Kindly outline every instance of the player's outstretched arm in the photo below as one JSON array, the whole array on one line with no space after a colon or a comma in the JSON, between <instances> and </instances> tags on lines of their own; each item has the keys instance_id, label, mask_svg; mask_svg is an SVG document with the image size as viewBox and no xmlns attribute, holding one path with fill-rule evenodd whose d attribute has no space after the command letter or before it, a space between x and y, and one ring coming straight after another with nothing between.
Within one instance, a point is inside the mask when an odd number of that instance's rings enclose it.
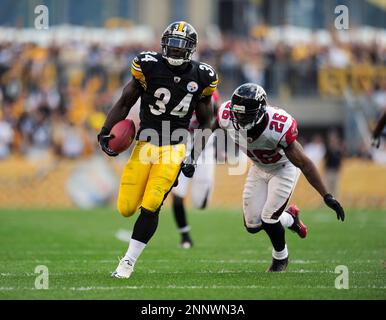
<instances>
[{"instance_id":1,"label":"player's outstretched arm","mask_svg":"<svg viewBox=\"0 0 386 320\"><path fill-rule=\"evenodd\" d=\"M328 193L319 173L316 167L312 161L306 156L300 143L295 140L294 142L284 149L284 151L287 157L294 165L300 169L305 176L308 181L319 193L323 198L327 206L328 206L336 212L338 220L344 221L345 215L343 209L339 203L332 195Z\"/></svg>"},{"instance_id":2,"label":"player's outstretched arm","mask_svg":"<svg viewBox=\"0 0 386 320\"><path fill-rule=\"evenodd\" d=\"M142 88L138 81L133 78L124 88L120 98L119 99L110 110L108 114L104 124L100 132L97 137L102 149L107 155L112 156L116 156L119 155L108 147L108 142L111 137L110 134L111 129L114 125L120 121L125 119L129 113L131 108L136 102L140 96L142 92Z\"/></svg>"},{"instance_id":3,"label":"player's outstretched arm","mask_svg":"<svg viewBox=\"0 0 386 320\"><path fill-rule=\"evenodd\" d=\"M201 129L202 134L195 134L194 138L192 151L189 158L182 164L182 171L184 175L188 177L192 177L194 173L195 169L195 164L197 161L209 138L210 137L206 135L204 130L207 129L211 130L212 125L213 111L211 99L211 96L206 96L199 101L195 109L197 119L199 123L198 129Z\"/></svg>"},{"instance_id":4,"label":"player's outstretched arm","mask_svg":"<svg viewBox=\"0 0 386 320\"><path fill-rule=\"evenodd\" d=\"M372 144L377 148L379 148L380 144L380 136L386 124L386 112L385 110L382 116L379 120L373 132L373 140Z\"/></svg>"}]
</instances>

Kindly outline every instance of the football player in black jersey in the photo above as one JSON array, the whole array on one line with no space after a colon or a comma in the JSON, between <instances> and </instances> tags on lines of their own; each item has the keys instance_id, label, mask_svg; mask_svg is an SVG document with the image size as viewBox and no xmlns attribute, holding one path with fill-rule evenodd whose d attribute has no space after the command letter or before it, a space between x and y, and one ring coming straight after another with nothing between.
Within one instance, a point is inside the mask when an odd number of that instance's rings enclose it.
<instances>
[{"instance_id":1,"label":"football player in black jersey","mask_svg":"<svg viewBox=\"0 0 386 320\"><path fill-rule=\"evenodd\" d=\"M164 200L177 180L180 171L190 178L195 171L195 162L206 143L206 139L196 139L191 155L185 159L185 144L179 139L173 140L175 130L187 129L194 110L200 124L199 129L211 128L212 114L211 96L217 86L218 81L217 74L211 66L191 59L197 45L197 33L189 23L178 21L169 25L163 33L161 43L162 53L152 52L143 52L133 59L131 67L132 79L125 87L120 98L110 111L98 137L102 150L110 156L118 155L108 147L112 127L118 122L126 118L132 106L140 97L140 127L137 134L135 147L122 173L117 205L119 212L125 217L130 217L140 209L140 213L135 223L128 249L112 276L119 278L129 278L133 271L135 262L155 232L158 224L159 212Z\"/></svg>"}]
</instances>

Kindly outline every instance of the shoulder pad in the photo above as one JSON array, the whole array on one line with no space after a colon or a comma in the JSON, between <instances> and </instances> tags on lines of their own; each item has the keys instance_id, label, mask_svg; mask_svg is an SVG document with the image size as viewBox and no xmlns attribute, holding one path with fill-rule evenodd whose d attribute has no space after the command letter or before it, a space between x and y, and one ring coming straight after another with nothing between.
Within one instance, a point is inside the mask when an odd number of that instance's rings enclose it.
<instances>
[{"instance_id":1,"label":"shoulder pad","mask_svg":"<svg viewBox=\"0 0 386 320\"><path fill-rule=\"evenodd\" d=\"M285 133L282 137L279 143L280 146L284 148L288 147L291 144L296 140L298 136L298 132L297 123L295 119L293 117L292 120L291 124Z\"/></svg>"},{"instance_id":2,"label":"shoulder pad","mask_svg":"<svg viewBox=\"0 0 386 320\"><path fill-rule=\"evenodd\" d=\"M229 129L231 125L230 114L230 100L229 100L225 102L221 104L222 105L218 108L217 115L217 121L220 127L224 129Z\"/></svg>"},{"instance_id":3,"label":"shoulder pad","mask_svg":"<svg viewBox=\"0 0 386 320\"><path fill-rule=\"evenodd\" d=\"M282 148L286 148L296 140L298 135L297 124L295 119L291 115L281 108L277 108L269 106L267 110L270 116L270 121L269 126L271 130L272 134L276 141L278 141L278 146Z\"/></svg>"},{"instance_id":4,"label":"shoulder pad","mask_svg":"<svg viewBox=\"0 0 386 320\"><path fill-rule=\"evenodd\" d=\"M159 53L152 51L144 51L137 55L138 63L141 65L158 62L162 57Z\"/></svg>"},{"instance_id":5,"label":"shoulder pad","mask_svg":"<svg viewBox=\"0 0 386 320\"><path fill-rule=\"evenodd\" d=\"M200 76L200 78L205 87L202 93L202 96L211 96L216 89L218 84L218 76L215 70L210 65L205 63L199 62L198 64L198 68Z\"/></svg>"},{"instance_id":6,"label":"shoulder pad","mask_svg":"<svg viewBox=\"0 0 386 320\"><path fill-rule=\"evenodd\" d=\"M135 57L132 61L131 66L131 71L132 75L135 79L139 81L143 88L146 89L146 78L145 74L146 74L148 68L152 66L154 63L158 62L160 58L160 54L156 52L146 51L148 52L142 52Z\"/></svg>"}]
</instances>

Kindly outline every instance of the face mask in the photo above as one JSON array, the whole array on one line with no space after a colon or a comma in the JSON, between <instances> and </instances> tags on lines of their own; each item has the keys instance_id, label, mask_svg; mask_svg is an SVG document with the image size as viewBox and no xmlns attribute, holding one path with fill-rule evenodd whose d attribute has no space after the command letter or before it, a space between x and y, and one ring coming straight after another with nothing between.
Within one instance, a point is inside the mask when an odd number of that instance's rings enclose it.
<instances>
[{"instance_id":1,"label":"face mask","mask_svg":"<svg viewBox=\"0 0 386 320\"><path fill-rule=\"evenodd\" d=\"M165 57L163 58L167 58L166 59L170 65L174 66L178 66L182 65L185 61L185 60L181 58L177 59L175 58Z\"/></svg>"}]
</instances>

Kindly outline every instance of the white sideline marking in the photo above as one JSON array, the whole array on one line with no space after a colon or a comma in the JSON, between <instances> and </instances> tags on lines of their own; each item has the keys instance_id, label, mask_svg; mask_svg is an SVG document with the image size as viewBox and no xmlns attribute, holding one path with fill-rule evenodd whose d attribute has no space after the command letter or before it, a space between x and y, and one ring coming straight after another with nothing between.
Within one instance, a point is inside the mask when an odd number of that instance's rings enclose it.
<instances>
[{"instance_id":1,"label":"white sideline marking","mask_svg":"<svg viewBox=\"0 0 386 320\"><path fill-rule=\"evenodd\" d=\"M2 277L6 277L19 276L17 277L24 276L36 276L36 274L34 273L27 272L24 272L20 273L0 273L0 276Z\"/></svg>"},{"instance_id":2,"label":"white sideline marking","mask_svg":"<svg viewBox=\"0 0 386 320\"><path fill-rule=\"evenodd\" d=\"M131 230L128 231L124 229L120 229L115 233L115 237L119 240L123 242L127 243L129 242L131 238L132 232Z\"/></svg>"},{"instance_id":3,"label":"white sideline marking","mask_svg":"<svg viewBox=\"0 0 386 320\"><path fill-rule=\"evenodd\" d=\"M84 291L107 290L130 290L153 289L183 289L181 290L190 289L194 290L197 289L335 289L335 286L274 286L252 285L241 286L231 285L217 285L207 286L203 285L191 286L183 286L170 285L166 286L113 286L109 287L105 286L75 287L49 288L52 290L75 291ZM14 291L31 290L29 291L37 290L36 288L26 287L22 288L10 287L0 287L0 291ZM351 286L350 289L378 289L385 290L386 286L380 286L370 285L368 286Z\"/></svg>"}]
</instances>

